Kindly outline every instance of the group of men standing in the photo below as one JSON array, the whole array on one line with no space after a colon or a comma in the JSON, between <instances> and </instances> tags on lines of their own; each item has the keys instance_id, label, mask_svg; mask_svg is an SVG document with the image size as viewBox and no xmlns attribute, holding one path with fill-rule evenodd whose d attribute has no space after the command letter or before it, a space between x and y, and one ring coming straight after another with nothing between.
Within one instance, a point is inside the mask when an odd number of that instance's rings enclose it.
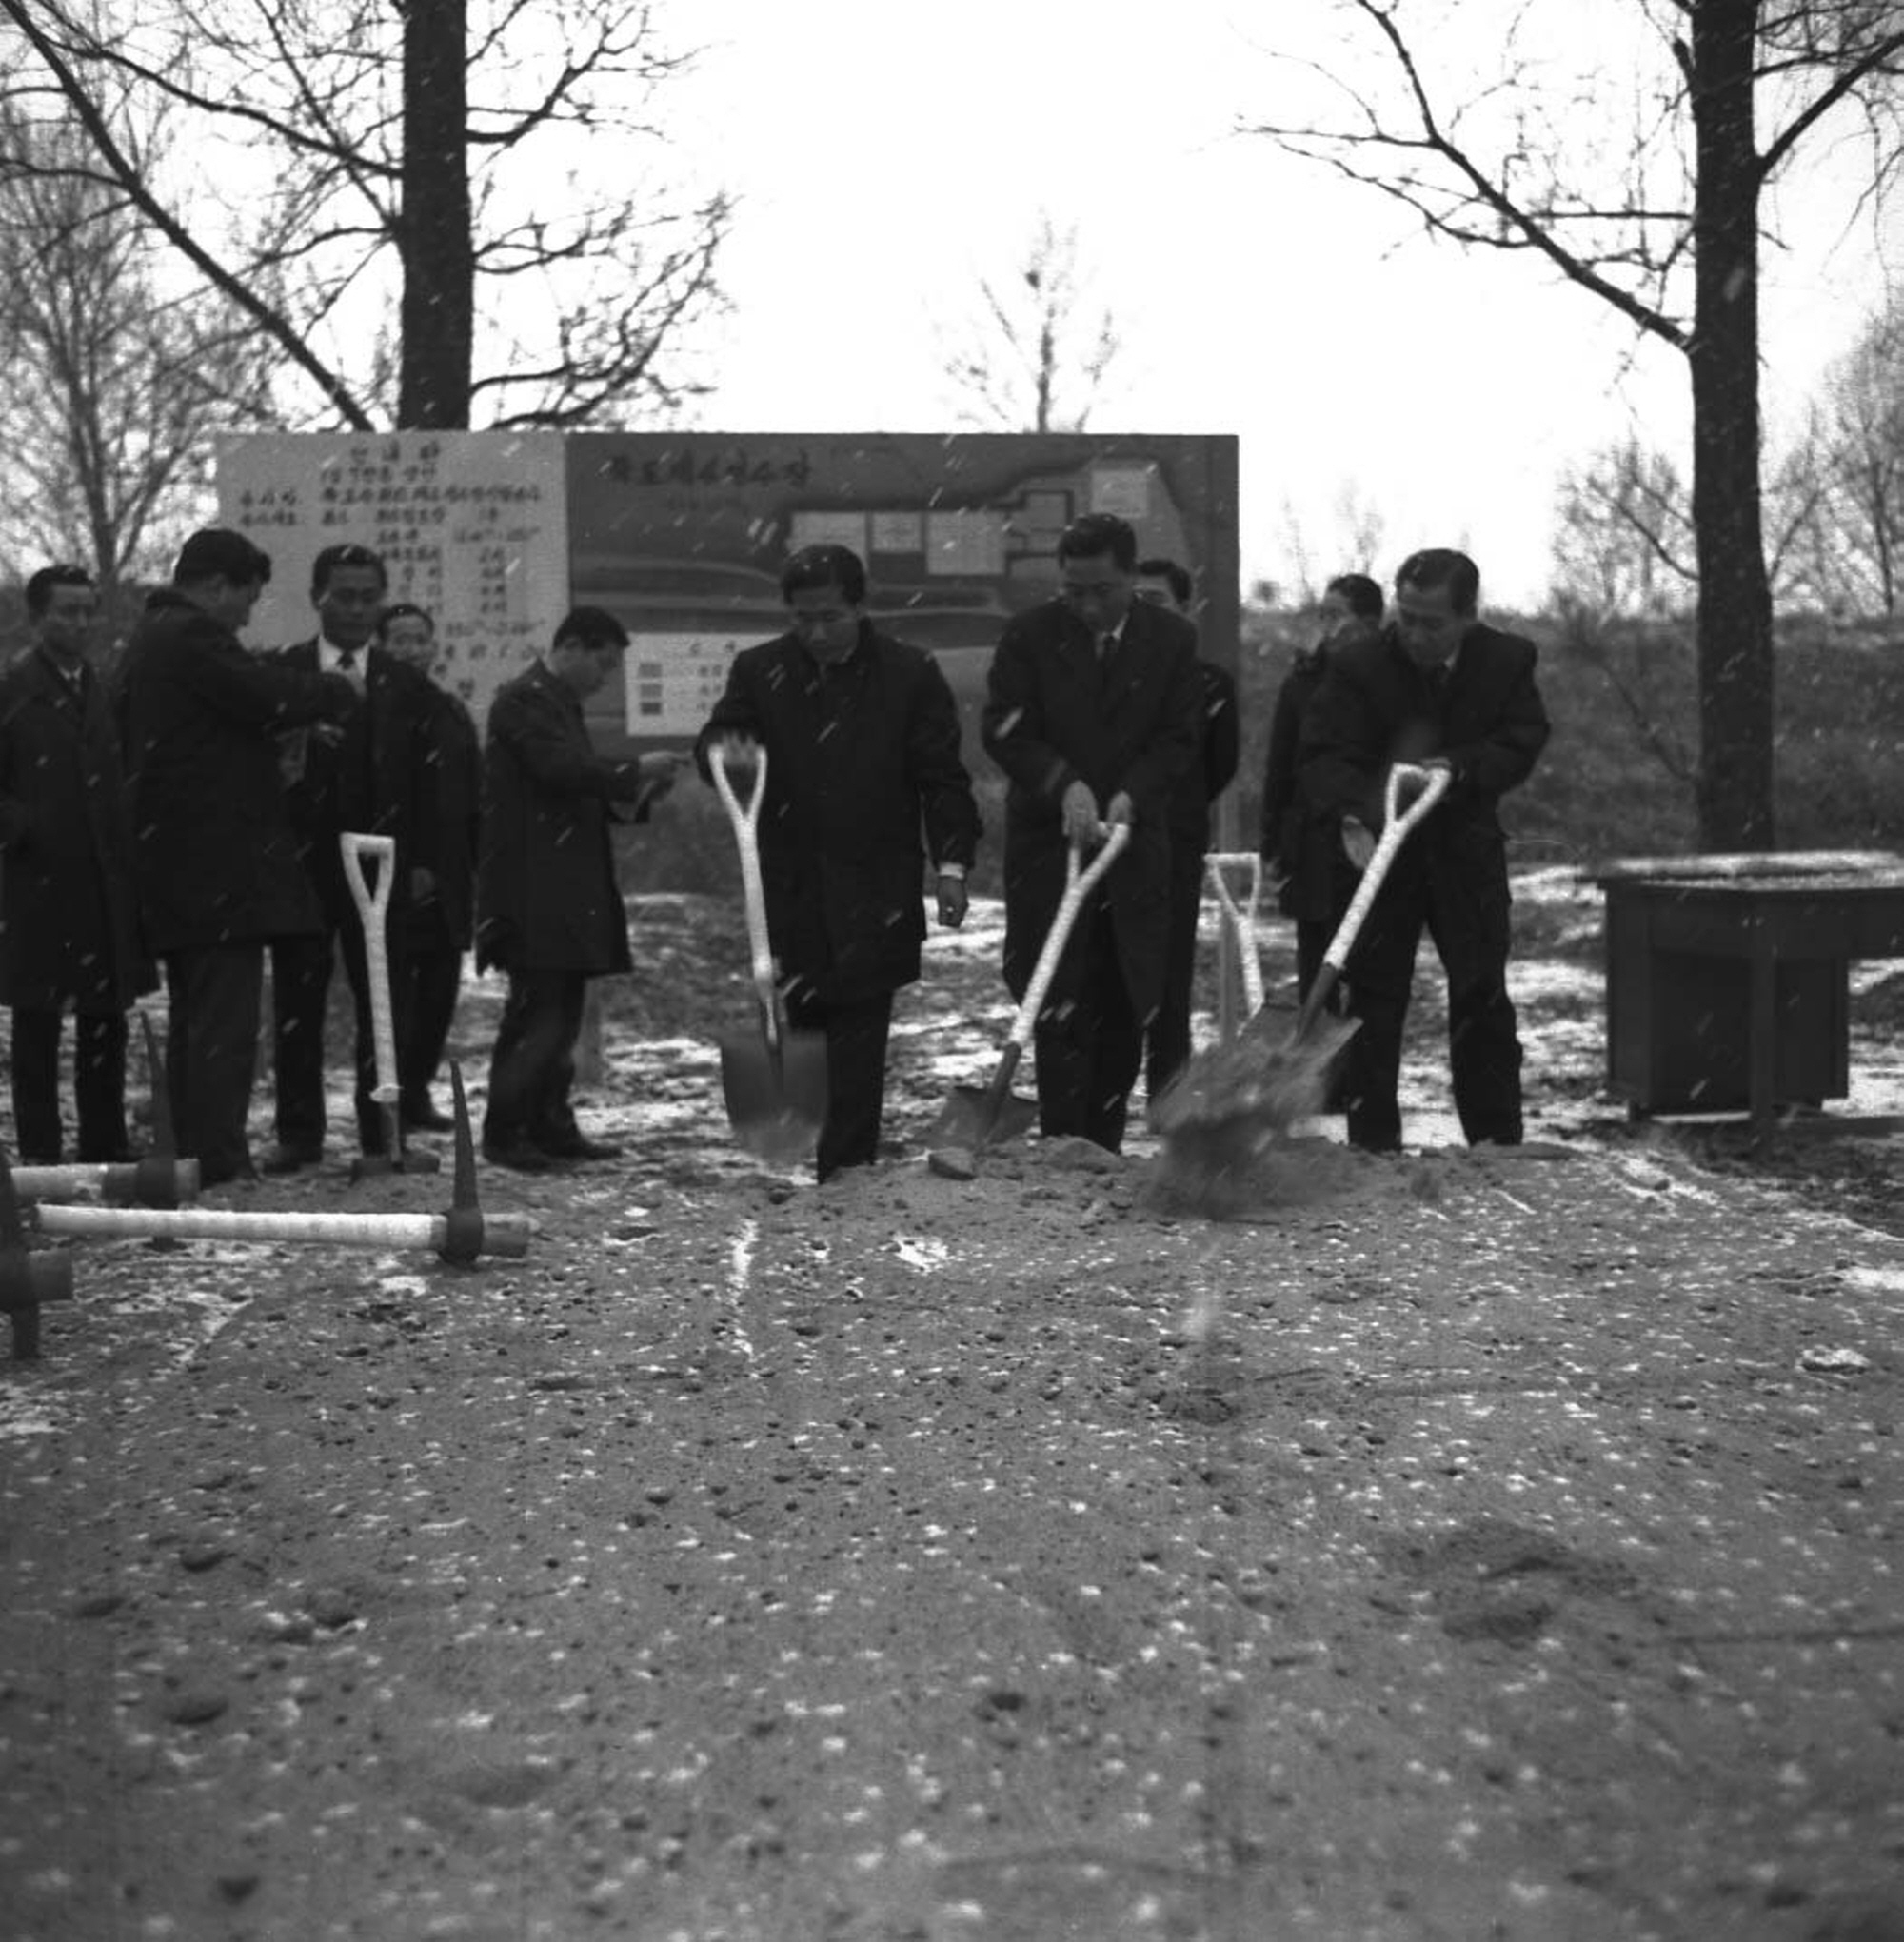
<instances>
[{"instance_id":1,"label":"group of men standing","mask_svg":"<svg viewBox=\"0 0 1904 1942\"><path fill-rule=\"evenodd\" d=\"M410 1124L442 1124L427 1092L446 1030L443 961L458 968L468 935L476 780L473 729L460 702L427 679L428 654L385 652L378 641L396 626L382 559L362 545L326 547L313 566L314 637L268 654L251 654L238 638L271 574L268 557L239 532L208 528L187 539L169 583L149 596L109 694L88 658L98 591L81 567L42 568L26 588L35 644L0 681L0 899L5 899L0 995L12 1009L14 1119L21 1158L50 1164L64 1157L57 1080L62 1009L74 1009L78 1159L126 1158L125 1065L128 1006L163 975L168 996L167 1088L179 1141L212 1185L254 1173L247 1130L268 959L272 981L276 1142L261 1164L282 1173L318 1163L326 1141L325 1021L333 966L341 951L354 1000L356 1130L365 1154L384 1152L391 1132L378 1102L369 968L363 923L345 876L338 833L355 829L395 840L388 938L407 1065L395 1076Z\"/></svg>"},{"instance_id":2,"label":"group of men standing","mask_svg":"<svg viewBox=\"0 0 1904 1942\"><path fill-rule=\"evenodd\" d=\"M365 1154L383 1152L392 1130L377 1100L368 952L337 840L347 829L393 839L387 939L397 1000L401 1124L445 1126L431 1096L467 946L509 979L490 1075L483 1150L493 1162L528 1171L615 1153L579 1129L569 1099L587 980L632 962L608 834L615 815L640 820L675 779L675 755L606 760L589 743L584 702L615 673L628 636L605 609L574 608L545 655L498 691L482 747L464 705L430 679L434 630L423 609L390 603L383 561L358 545L326 547L312 568L313 638L264 655L239 642L271 565L246 536L222 527L192 534L133 630L111 698L86 656L98 595L81 569L47 567L26 588L36 645L0 682L0 1001L12 1006L14 1118L23 1159L62 1157L56 1081L63 1008L73 1008L80 1159L126 1157L126 1009L162 968L169 998L168 1087L181 1141L212 1185L254 1171L246 1133L268 958L274 999L275 1137L267 1172L314 1165L325 1150L324 1022L333 964L341 954L354 1001L356 1132ZM1075 520L1057 544L1058 595L1008 622L990 664L981 740L1005 776L1003 981L1021 1000L1074 866L1123 822L1129 842L1081 916L1034 1026L1041 1131L1120 1148L1147 1043L1153 1099L1190 1056L1190 988L1211 804L1236 773L1240 732L1234 680L1199 653L1187 573L1169 560L1141 560L1129 524L1099 513ZM1380 825L1383 777L1396 760L1447 768L1451 791L1383 886L1348 972L1349 1003L1361 1022L1342 1089L1353 1141L1398 1146L1400 1039L1418 937L1428 929L1448 971L1456 1100L1471 1140L1520 1138L1519 1047L1505 981L1508 899L1498 798L1527 775L1547 735L1530 644L1479 624L1473 562L1437 550L1404 563L1387 624L1379 587L1352 574L1329 589L1342 624L1284 683L1272 730L1261 847L1298 925L1305 987ZM817 1159L821 1179L876 1157L894 994L920 976L927 870L941 924L961 925L981 827L952 694L936 662L872 624L864 563L842 545L801 549L782 572L788 631L739 655L693 754L699 767L769 758L760 830L770 934L791 1023L826 1035L830 1098Z\"/></svg>"}]
</instances>

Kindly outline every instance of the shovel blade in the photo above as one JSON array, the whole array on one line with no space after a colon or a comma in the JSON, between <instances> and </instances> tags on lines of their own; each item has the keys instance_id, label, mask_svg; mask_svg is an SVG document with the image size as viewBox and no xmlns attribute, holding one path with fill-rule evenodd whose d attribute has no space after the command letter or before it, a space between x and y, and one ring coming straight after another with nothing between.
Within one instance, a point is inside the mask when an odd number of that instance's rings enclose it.
<instances>
[{"instance_id":1,"label":"shovel blade","mask_svg":"<svg viewBox=\"0 0 1904 1942\"><path fill-rule=\"evenodd\" d=\"M961 1085L947 1098L928 1133L928 1143L935 1148L958 1148L972 1152L1020 1137L1037 1120L1037 1103L1008 1090L998 1096L991 1087Z\"/></svg>"},{"instance_id":2,"label":"shovel blade","mask_svg":"<svg viewBox=\"0 0 1904 1942\"><path fill-rule=\"evenodd\" d=\"M828 1094L825 1037L821 1033L783 1031L777 1051L761 1037L728 1038L720 1042L724 1093L730 1124L740 1146L773 1166L789 1166L812 1156L825 1119Z\"/></svg>"}]
</instances>

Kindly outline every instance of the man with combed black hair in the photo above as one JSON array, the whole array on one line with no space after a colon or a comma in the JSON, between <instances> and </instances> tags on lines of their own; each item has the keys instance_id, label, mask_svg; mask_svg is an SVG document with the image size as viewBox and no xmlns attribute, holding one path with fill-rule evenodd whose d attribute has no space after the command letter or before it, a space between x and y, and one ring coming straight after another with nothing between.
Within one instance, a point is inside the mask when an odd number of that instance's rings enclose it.
<instances>
[{"instance_id":1,"label":"man with combed black hair","mask_svg":"<svg viewBox=\"0 0 1904 1942\"><path fill-rule=\"evenodd\" d=\"M92 575L78 565L55 564L30 574L23 591L34 645L0 677L0 1001L11 1009L10 1064L16 1159L52 1165L64 1157L58 1072L64 1011L74 1013L74 1087L79 1161L115 1161L130 1158L125 1109L127 1014L142 982L132 876L131 841L117 725L106 692L89 660L100 600Z\"/></svg>"},{"instance_id":2,"label":"man with combed black hair","mask_svg":"<svg viewBox=\"0 0 1904 1942\"><path fill-rule=\"evenodd\" d=\"M1189 1058L1198 928L1201 910L1204 860L1210 845L1210 810L1236 774L1240 748L1236 681L1228 669L1200 655L1196 665L1202 691L1199 759L1178 778L1169 811L1171 842L1169 928L1163 993L1147 1031L1146 1091L1155 1100ZM1167 557L1140 560L1134 585L1135 596L1190 619L1195 585L1188 570Z\"/></svg>"},{"instance_id":3,"label":"man with combed black hair","mask_svg":"<svg viewBox=\"0 0 1904 1942\"><path fill-rule=\"evenodd\" d=\"M1076 1136L1120 1151L1146 1027L1162 998L1171 878L1170 805L1180 780L1198 762L1202 723L1195 628L1181 616L1132 597L1139 551L1134 528L1114 514L1088 514L1071 523L1058 539L1059 594L1008 622L989 666L982 729L984 744L1006 774L1004 978L1014 997L1021 1001L1063 892L1069 847L1093 848L1105 823L1130 824L1130 842L1078 921L1034 1029L1041 1130L1046 1137Z\"/></svg>"},{"instance_id":4,"label":"man with combed black hair","mask_svg":"<svg viewBox=\"0 0 1904 1942\"><path fill-rule=\"evenodd\" d=\"M1321 634L1310 648L1299 651L1278 690L1271 717L1261 807L1260 852L1281 913L1295 921L1299 998L1306 999L1332 936L1353 894L1355 875L1344 852L1336 817L1317 811L1299 786L1299 755L1302 724L1322 677L1328 654L1355 640L1373 639L1379 631L1385 604L1381 586L1366 574L1348 572L1329 580L1318 607ZM1331 1010L1340 1007L1339 990L1331 996Z\"/></svg>"},{"instance_id":5,"label":"man with combed black hair","mask_svg":"<svg viewBox=\"0 0 1904 1942\"><path fill-rule=\"evenodd\" d=\"M432 876L434 833L429 726L434 694L427 681L377 644L376 624L387 596L387 577L382 557L367 546L347 543L325 547L313 563L309 594L321 626L317 636L281 649L275 659L296 670L338 672L352 682L364 703L342 731L304 730L286 737L281 752L287 799L302 862L324 917L320 933L283 940L272 950L276 1146L263 1162L265 1172L288 1173L321 1161L326 1132L325 1026L332 968L341 951L354 1009L354 1101L361 1153L381 1156L388 1140L383 1114L373 1096L378 1078L367 942L338 842L342 831L390 836L397 845L386 928L392 990L401 989L410 898Z\"/></svg>"},{"instance_id":6,"label":"man with combed black hair","mask_svg":"<svg viewBox=\"0 0 1904 1942\"><path fill-rule=\"evenodd\" d=\"M1438 547L1411 554L1397 573L1393 620L1378 635L1333 650L1301 730L1300 786L1335 823L1356 869L1364 866L1380 824L1387 771L1397 761L1448 771L1449 792L1398 851L1349 958L1350 1010L1361 1026L1349 1045L1342 1080L1351 1142L1374 1150L1398 1150L1402 1139L1398 1090L1404 1024L1418 941L1424 927L1434 940L1447 977L1451 1063L1456 1107L1469 1143L1518 1144L1522 1138L1521 1047L1506 981L1511 902L1498 799L1528 777L1550 733L1535 677L1537 650L1531 642L1478 622L1478 569L1462 552Z\"/></svg>"},{"instance_id":7,"label":"man with combed black hair","mask_svg":"<svg viewBox=\"0 0 1904 1942\"><path fill-rule=\"evenodd\" d=\"M342 675L303 671L248 654L237 638L270 574L269 558L239 532L214 527L194 533L183 544L169 586L151 593L129 644L122 672L124 736L134 836L134 870L145 944L164 964L169 999L167 1082L182 1151L198 1158L206 1185L251 1176L246 1123L258 1042L266 940L318 932L323 916L298 860L279 770L278 736L302 724L347 723L360 706L356 688Z\"/></svg>"},{"instance_id":8,"label":"man with combed black hair","mask_svg":"<svg viewBox=\"0 0 1904 1942\"><path fill-rule=\"evenodd\" d=\"M786 633L734 657L725 690L697 743L697 763L705 776L710 743L722 743L738 764L751 768L761 748L768 757L759 833L769 933L792 1027L823 1031L827 1046L828 1106L816 1155L819 1179L877 1159L893 994L920 976L924 877L929 855L939 921L956 929L967 914L966 880L980 834L980 816L961 753L958 711L944 676L929 654L880 632L865 615L866 575L859 555L842 545L812 545L789 558L779 581L793 622Z\"/></svg>"},{"instance_id":9,"label":"man with combed black hair","mask_svg":"<svg viewBox=\"0 0 1904 1942\"><path fill-rule=\"evenodd\" d=\"M522 1172L543 1172L561 1161L614 1159L620 1149L582 1134L569 1100L588 979L632 968L625 912L615 871L608 826L609 803L644 803L670 786L679 758L665 751L616 762L596 755L585 723L583 702L618 672L629 637L615 616L597 606L577 606L562 621L545 656L499 689L489 711L484 755L484 811L477 890L477 963L506 972L508 991L492 1055L482 1145L487 1160Z\"/></svg>"}]
</instances>

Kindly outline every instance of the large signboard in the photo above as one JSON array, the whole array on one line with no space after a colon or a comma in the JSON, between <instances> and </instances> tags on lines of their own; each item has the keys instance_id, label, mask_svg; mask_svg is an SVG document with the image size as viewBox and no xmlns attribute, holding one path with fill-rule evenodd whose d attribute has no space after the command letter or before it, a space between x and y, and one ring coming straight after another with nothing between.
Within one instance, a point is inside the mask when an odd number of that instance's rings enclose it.
<instances>
[{"instance_id":1,"label":"large signboard","mask_svg":"<svg viewBox=\"0 0 1904 1942\"><path fill-rule=\"evenodd\" d=\"M450 684L482 713L498 686L545 645L568 604L565 457L561 434L399 432L383 435L271 434L226 438L219 446L217 478L221 521L245 532L273 558L273 578L247 630L253 644L274 645L311 636L317 627L309 598L311 565L322 547L348 541L371 546L386 559L393 601L414 602L433 614Z\"/></svg>"},{"instance_id":2,"label":"large signboard","mask_svg":"<svg viewBox=\"0 0 1904 1942\"><path fill-rule=\"evenodd\" d=\"M1083 511L1114 511L1134 523L1143 554L1169 555L1196 577L1204 653L1234 667L1238 626L1237 445L1234 438L1150 435L604 433L600 434L402 433L380 437L312 435L231 439L220 449L220 514L272 552L278 572L250 631L259 643L309 633L308 565L322 545L353 539L377 547L390 563L393 598L416 601L437 615L454 683L481 715L499 684L546 644L566 606L583 602L613 610L633 637L623 685L595 698L590 723L604 747L686 742L697 733L723 686L733 651L784 628L777 575L789 551L816 541L847 544L868 564L871 613L882 628L934 651L968 710L1005 619L1054 592L1056 537Z\"/></svg>"}]
</instances>

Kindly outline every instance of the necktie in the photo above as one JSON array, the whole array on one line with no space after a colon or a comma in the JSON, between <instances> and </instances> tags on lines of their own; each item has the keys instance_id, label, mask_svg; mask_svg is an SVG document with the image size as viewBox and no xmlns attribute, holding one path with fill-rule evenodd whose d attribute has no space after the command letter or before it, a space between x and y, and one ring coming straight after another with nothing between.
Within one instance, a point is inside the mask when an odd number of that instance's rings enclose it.
<instances>
[{"instance_id":1,"label":"necktie","mask_svg":"<svg viewBox=\"0 0 1904 1942\"><path fill-rule=\"evenodd\" d=\"M352 682L353 685L359 685L361 682L361 674L357 664L357 649L339 649L337 664L337 670Z\"/></svg>"},{"instance_id":2,"label":"necktie","mask_svg":"<svg viewBox=\"0 0 1904 1942\"><path fill-rule=\"evenodd\" d=\"M1107 667L1117 645L1116 634L1106 633L1100 638L1099 646L1099 660L1101 667Z\"/></svg>"}]
</instances>

